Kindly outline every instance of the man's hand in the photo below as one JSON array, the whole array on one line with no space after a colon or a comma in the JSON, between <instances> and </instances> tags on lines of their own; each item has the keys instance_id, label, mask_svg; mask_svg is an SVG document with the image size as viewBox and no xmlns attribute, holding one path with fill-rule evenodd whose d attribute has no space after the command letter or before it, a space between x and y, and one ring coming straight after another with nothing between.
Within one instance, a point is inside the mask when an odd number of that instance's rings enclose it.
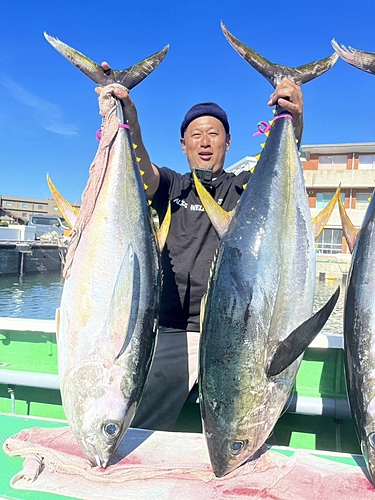
<instances>
[{"instance_id":1,"label":"man's hand","mask_svg":"<svg viewBox=\"0 0 375 500\"><path fill-rule=\"evenodd\" d=\"M270 95L268 106L274 106L278 104L291 113L293 117L296 137L300 145L303 127L303 98L301 88L296 84L287 78L284 78L276 88L274 93Z\"/></svg>"},{"instance_id":2,"label":"man's hand","mask_svg":"<svg viewBox=\"0 0 375 500\"><path fill-rule=\"evenodd\" d=\"M284 78L281 82L276 88L274 93L270 97L268 104L269 106L273 106L278 104L291 113L294 119L298 119L302 115L303 111L303 98L301 88L293 82L287 78Z\"/></svg>"},{"instance_id":3,"label":"man's hand","mask_svg":"<svg viewBox=\"0 0 375 500\"><path fill-rule=\"evenodd\" d=\"M132 131L138 130L139 128L138 116L136 108L126 88L122 87L113 89L113 95L121 100L124 111L125 117ZM101 66L105 72L111 71L111 67L107 62L103 62ZM102 87L98 87L94 89L96 93L100 94L102 90Z\"/></svg>"}]
</instances>

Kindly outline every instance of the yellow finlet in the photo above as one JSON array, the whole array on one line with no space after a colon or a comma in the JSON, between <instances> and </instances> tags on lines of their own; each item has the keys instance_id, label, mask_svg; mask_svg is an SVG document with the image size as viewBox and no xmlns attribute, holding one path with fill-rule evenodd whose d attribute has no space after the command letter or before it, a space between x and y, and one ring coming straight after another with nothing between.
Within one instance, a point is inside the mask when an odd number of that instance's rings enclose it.
<instances>
[{"instance_id":1,"label":"yellow finlet","mask_svg":"<svg viewBox=\"0 0 375 500\"><path fill-rule=\"evenodd\" d=\"M270 133L269 131L268 131L263 134L267 137L268 137Z\"/></svg>"},{"instance_id":2,"label":"yellow finlet","mask_svg":"<svg viewBox=\"0 0 375 500\"><path fill-rule=\"evenodd\" d=\"M259 145L263 148L264 148L266 143L264 143L266 142L262 143Z\"/></svg>"},{"instance_id":3,"label":"yellow finlet","mask_svg":"<svg viewBox=\"0 0 375 500\"><path fill-rule=\"evenodd\" d=\"M145 184L143 185L145 190L146 192L149 186Z\"/></svg>"},{"instance_id":4,"label":"yellow finlet","mask_svg":"<svg viewBox=\"0 0 375 500\"><path fill-rule=\"evenodd\" d=\"M227 229L231 219L232 219L234 211L228 212L223 209L212 197L201 183L193 170L193 177L196 189L202 204L214 228L218 234L221 239Z\"/></svg>"},{"instance_id":5,"label":"yellow finlet","mask_svg":"<svg viewBox=\"0 0 375 500\"><path fill-rule=\"evenodd\" d=\"M137 157L136 156L136 160L138 163L141 162L141 158Z\"/></svg>"},{"instance_id":6,"label":"yellow finlet","mask_svg":"<svg viewBox=\"0 0 375 500\"><path fill-rule=\"evenodd\" d=\"M248 186L248 183L247 183L243 185L243 190L246 190Z\"/></svg>"},{"instance_id":7,"label":"yellow finlet","mask_svg":"<svg viewBox=\"0 0 375 500\"><path fill-rule=\"evenodd\" d=\"M255 159L258 161L259 160L261 155L259 154L255 156Z\"/></svg>"},{"instance_id":8,"label":"yellow finlet","mask_svg":"<svg viewBox=\"0 0 375 500\"><path fill-rule=\"evenodd\" d=\"M135 149L139 146L138 145L133 143L133 149Z\"/></svg>"},{"instance_id":9,"label":"yellow finlet","mask_svg":"<svg viewBox=\"0 0 375 500\"><path fill-rule=\"evenodd\" d=\"M140 173L142 177L145 173L144 171L140 169Z\"/></svg>"}]
</instances>

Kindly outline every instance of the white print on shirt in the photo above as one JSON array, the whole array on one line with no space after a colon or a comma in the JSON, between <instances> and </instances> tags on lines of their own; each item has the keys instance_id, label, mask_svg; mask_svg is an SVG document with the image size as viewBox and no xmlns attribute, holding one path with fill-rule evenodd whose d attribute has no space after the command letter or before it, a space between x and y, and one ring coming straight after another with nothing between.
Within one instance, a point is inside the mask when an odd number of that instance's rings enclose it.
<instances>
[{"instance_id":1,"label":"white print on shirt","mask_svg":"<svg viewBox=\"0 0 375 500\"><path fill-rule=\"evenodd\" d=\"M177 198L173 200L173 202L180 206L184 208L188 208L188 204L183 200L181 200L178 198Z\"/></svg>"},{"instance_id":2,"label":"white print on shirt","mask_svg":"<svg viewBox=\"0 0 375 500\"><path fill-rule=\"evenodd\" d=\"M205 211L202 205L196 204L191 204L190 206L190 210L195 211L200 211L204 212Z\"/></svg>"},{"instance_id":3,"label":"white print on shirt","mask_svg":"<svg viewBox=\"0 0 375 500\"><path fill-rule=\"evenodd\" d=\"M199 204L191 204L190 206L190 210L193 211L200 211L204 212L205 210L203 206ZM185 201L178 198L176 198L172 201L175 203L180 206L184 208L188 208L188 205ZM220 199L216 202L220 205L222 204L223 200L224 199Z\"/></svg>"}]
</instances>

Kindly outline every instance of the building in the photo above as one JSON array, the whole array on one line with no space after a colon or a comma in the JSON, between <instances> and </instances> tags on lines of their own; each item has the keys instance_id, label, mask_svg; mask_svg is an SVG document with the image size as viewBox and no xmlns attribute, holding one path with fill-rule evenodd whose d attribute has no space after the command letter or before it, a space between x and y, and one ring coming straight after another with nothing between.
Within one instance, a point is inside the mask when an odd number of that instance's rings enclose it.
<instances>
[{"instance_id":1,"label":"building","mask_svg":"<svg viewBox=\"0 0 375 500\"><path fill-rule=\"evenodd\" d=\"M353 224L359 229L375 187L375 141L366 143L327 144L313 145L303 145L301 149L305 180L312 219L327 205L334 195L337 188L341 184L341 196L347 212ZM349 253L342 231L338 207L336 207L326 227L317 240L317 250L321 253L333 254L344 253ZM237 173L243 170L254 168L255 157L246 157L225 170Z\"/></svg>"},{"instance_id":2,"label":"building","mask_svg":"<svg viewBox=\"0 0 375 500\"><path fill-rule=\"evenodd\" d=\"M31 214L46 215L53 215L62 216L53 198L42 199L15 197L17 196L10 196L0 195L0 221L15 222L22 224L24 224L28 221ZM79 208L81 204L73 204L73 206Z\"/></svg>"}]
</instances>

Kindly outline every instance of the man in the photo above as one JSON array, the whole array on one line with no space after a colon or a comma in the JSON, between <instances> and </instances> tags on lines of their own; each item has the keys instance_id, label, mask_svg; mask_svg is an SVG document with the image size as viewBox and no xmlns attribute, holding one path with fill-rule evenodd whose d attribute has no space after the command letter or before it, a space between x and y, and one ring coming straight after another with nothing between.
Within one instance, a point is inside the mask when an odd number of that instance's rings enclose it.
<instances>
[{"instance_id":1,"label":"man","mask_svg":"<svg viewBox=\"0 0 375 500\"><path fill-rule=\"evenodd\" d=\"M163 289L160 315L158 340L152 367L142 400L131 426L159 430L172 430L182 407L191 389L197 380L198 362L200 301L206 291L212 263L219 239L202 207L192 179L191 170L198 169L212 172L213 180L207 184L207 188L215 199L226 210L231 210L235 207L250 176L250 172L243 172L237 176L224 171L225 156L230 146L229 122L225 111L214 103L202 103L192 107L186 114L181 126L181 146L189 164L190 172L182 175L167 168L159 168L152 163L143 143L136 109L126 90L115 90L114 94L121 99L132 134L133 143L137 145L137 155L141 160L139 165L144 174L143 181L148 186L147 194L162 221L170 200L172 208L172 217L168 239L162 255L163 277ZM296 137L300 140L303 126L302 113L303 104L301 89L288 79L284 79L271 95L268 104L273 107L277 102L293 115ZM103 70L110 68L103 62Z\"/></svg>"}]
</instances>

